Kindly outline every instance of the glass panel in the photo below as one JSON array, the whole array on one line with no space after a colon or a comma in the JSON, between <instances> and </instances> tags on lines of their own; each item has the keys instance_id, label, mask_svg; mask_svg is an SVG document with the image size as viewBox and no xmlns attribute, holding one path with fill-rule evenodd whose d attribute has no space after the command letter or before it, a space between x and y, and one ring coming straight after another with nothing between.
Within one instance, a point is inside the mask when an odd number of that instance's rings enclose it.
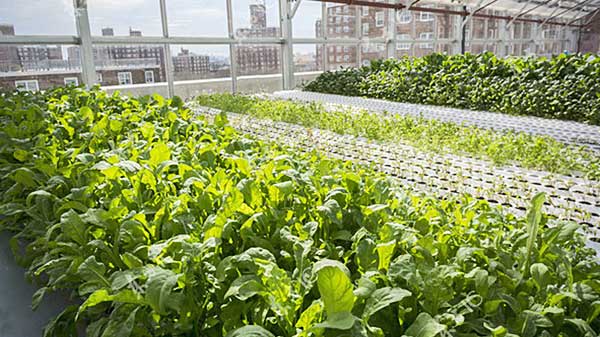
<instances>
[{"instance_id":1,"label":"glass panel","mask_svg":"<svg viewBox=\"0 0 600 337\"><path fill-rule=\"evenodd\" d=\"M195 36L224 37L228 37L226 0L166 0L169 29L170 36Z\"/></svg>"},{"instance_id":2,"label":"glass panel","mask_svg":"<svg viewBox=\"0 0 600 337\"><path fill-rule=\"evenodd\" d=\"M397 38L396 45L396 57L408 56L412 56L413 45L411 41L412 37L412 28L408 27L398 27L399 31L396 37Z\"/></svg>"},{"instance_id":3,"label":"glass panel","mask_svg":"<svg viewBox=\"0 0 600 337\"><path fill-rule=\"evenodd\" d=\"M73 1L63 0L4 0L0 2L0 35L76 35L76 27L74 15Z\"/></svg>"},{"instance_id":4,"label":"glass panel","mask_svg":"<svg viewBox=\"0 0 600 337\"><path fill-rule=\"evenodd\" d=\"M379 43L362 43L361 46L361 65L369 65L371 60L375 60L382 59L386 58L386 48L385 44Z\"/></svg>"},{"instance_id":5,"label":"glass panel","mask_svg":"<svg viewBox=\"0 0 600 337\"><path fill-rule=\"evenodd\" d=\"M266 74L281 73L281 45L261 44L255 45L239 45L235 47L236 52L238 71L238 75L255 75Z\"/></svg>"},{"instance_id":6,"label":"glass panel","mask_svg":"<svg viewBox=\"0 0 600 337\"><path fill-rule=\"evenodd\" d=\"M487 39L499 39L500 35L499 28L499 21L496 19L488 19L487 26Z\"/></svg>"},{"instance_id":7,"label":"glass panel","mask_svg":"<svg viewBox=\"0 0 600 337\"><path fill-rule=\"evenodd\" d=\"M370 38L383 37L385 33L388 20L388 10L386 9L371 7L357 7L357 9L361 9L360 18L360 27L359 36L366 38Z\"/></svg>"},{"instance_id":8,"label":"glass panel","mask_svg":"<svg viewBox=\"0 0 600 337\"><path fill-rule=\"evenodd\" d=\"M162 27L160 15L159 0L130 0L126 1L116 0L88 0L88 13L92 35L113 36L162 36Z\"/></svg>"},{"instance_id":9,"label":"glass panel","mask_svg":"<svg viewBox=\"0 0 600 337\"><path fill-rule=\"evenodd\" d=\"M279 15L278 0L232 0L233 10L233 15L235 34L238 38L257 38L280 37Z\"/></svg>"},{"instance_id":10,"label":"glass panel","mask_svg":"<svg viewBox=\"0 0 600 337\"><path fill-rule=\"evenodd\" d=\"M320 2L308 1L303 1L300 5L292 21L293 37L297 38L322 37L321 30L322 30L321 23L322 5Z\"/></svg>"},{"instance_id":11,"label":"glass panel","mask_svg":"<svg viewBox=\"0 0 600 337\"><path fill-rule=\"evenodd\" d=\"M294 54L294 73L304 72L308 72L322 70L321 45L311 44L297 44L293 46Z\"/></svg>"},{"instance_id":12,"label":"glass panel","mask_svg":"<svg viewBox=\"0 0 600 337\"><path fill-rule=\"evenodd\" d=\"M356 55L357 50L355 45L326 45L327 50L328 70L333 70L338 69L341 67L356 67L357 65Z\"/></svg>"},{"instance_id":13,"label":"glass panel","mask_svg":"<svg viewBox=\"0 0 600 337\"><path fill-rule=\"evenodd\" d=\"M326 33L328 37L337 38L345 38L356 37L356 10L360 7L342 4L327 4L327 18L326 16L327 28ZM362 17L362 19L367 19L367 17ZM380 22L382 26L384 22Z\"/></svg>"},{"instance_id":14,"label":"glass panel","mask_svg":"<svg viewBox=\"0 0 600 337\"><path fill-rule=\"evenodd\" d=\"M472 34L472 38L475 39L484 39L486 31L485 30L485 19L474 17L472 17L472 30L473 28Z\"/></svg>"},{"instance_id":15,"label":"glass panel","mask_svg":"<svg viewBox=\"0 0 600 337\"><path fill-rule=\"evenodd\" d=\"M13 89L17 88L21 90L43 90L58 86L62 86L68 83L75 84L76 80L78 85L82 83L81 74L81 64L78 51L80 47L74 46L36 45L0 45L0 88Z\"/></svg>"},{"instance_id":16,"label":"glass panel","mask_svg":"<svg viewBox=\"0 0 600 337\"><path fill-rule=\"evenodd\" d=\"M225 45L172 45L171 50L173 69L173 76L175 83L175 94L183 98L189 98L202 93L211 92L231 92L232 87L230 55L229 54L229 46Z\"/></svg>"},{"instance_id":17,"label":"glass panel","mask_svg":"<svg viewBox=\"0 0 600 337\"><path fill-rule=\"evenodd\" d=\"M437 14L435 15L437 30L437 38L442 39L455 39L455 29L454 25L456 17L455 15L445 14ZM453 10L457 10L457 8L449 6L439 6L443 9Z\"/></svg>"},{"instance_id":18,"label":"glass panel","mask_svg":"<svg viewBox=\"0 0 600 337\"><path fill-rule=\"evenodd\" d=\"M148 90L153 89L162 94L166 94L166 83L159 85L160 82L166 82L165 69L165 54L163 46L159 45L95 45L93 48L97 79L102 81L99 83L104 86L147 84L154 84L157 86L147 86ZM136 92L134 88L130 91L135 94L145 94L155 92L153 91L142 91Z\"/></svg>"}]
</instances>

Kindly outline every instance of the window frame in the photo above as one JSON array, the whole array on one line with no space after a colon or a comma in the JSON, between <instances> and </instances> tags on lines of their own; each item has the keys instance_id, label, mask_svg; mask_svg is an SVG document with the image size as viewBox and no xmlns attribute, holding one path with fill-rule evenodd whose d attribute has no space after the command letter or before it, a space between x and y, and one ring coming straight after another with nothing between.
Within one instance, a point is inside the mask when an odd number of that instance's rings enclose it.
<instances>
[{"instance_id":1,"label":"window frame","mask_svg":"<svg viewBox=\"0 0 600 337\"><path fill-rule=\"evenodd\" d=\"M411 12L407 10L403 10L398 13L398 15L397 19L399 24L408 24L412 22L412 18L413 16ZM408 21L403 20L403 18L407 17L405 15L409 16L408 17Z\"/></svg>"},{"instance_id":2,"label":"window frame","mask_svg":"<svg viewBox=\"0 0 600 337\"><path fill-rule=\"evenodd\" d=\"M75 83L71 83L75 86L79 86L79 81L78 77L64 77L63 81L65 86L67 86L71 84L68 82L73 82Z\"/></svg>"},{"instance_id":3,"label":"window frame","mask_svg":"<svg viewBox=\"0 0 600 337\"><path fill-rule=\"evenodd\" d=\"M375 27L380 28L384 27L385 25L385 11L377 11L375 14ZM381 14L381 18L379 17Z\"/></svg>"},{"instance_id":4,"label":"window frame","mask_svg":"<svg viewBox=\"0 0 600 337\"><path fill-rule=\"evenodd\" d=\"M427 12L420 12L419 19L420 22L431 22L435 20L435 15L431 13Z\"/></svg>"},{"instance_id":5,"label":"window frame","mask_svg":"<svg viewBox=\"0 0 600 337\"><path fill-rule=\"evenodd\" d=\"M144 73L144 79L145 83L155 83L155 79L154 72L153 70L145 70ZM151 74L151 81L149 81L148 73L149 74Z\"/></svg>"},{"instance_id":6,"label":"window frame","mask_svg":"<svg viewBox=\"0 0 600 337\"><path fill-rule=\"evenodd\" d=\"M15 83L15 88L19 91L39 91L39 81L36 79L31 79L27 80L16 80ZM35 89L33 89L29 88L29 84L31 83L35 83ZM19 88L21 84L25 84L25 87L23 88Z\"/></svg>"},{"instance_id":7,"label":"window frame","mask_svg":"<svg viewBox=\"0 0 600 337\"><path fill-rule=\"evenodd\" d=\"M117 77L119 85L129 85L133 84L133 80L132 73L130 72L118 72L117 75ZM124 83L128 81L122 81L122 75L128 75L129 81L129 83Z\"/></svg>"}]
</instances>

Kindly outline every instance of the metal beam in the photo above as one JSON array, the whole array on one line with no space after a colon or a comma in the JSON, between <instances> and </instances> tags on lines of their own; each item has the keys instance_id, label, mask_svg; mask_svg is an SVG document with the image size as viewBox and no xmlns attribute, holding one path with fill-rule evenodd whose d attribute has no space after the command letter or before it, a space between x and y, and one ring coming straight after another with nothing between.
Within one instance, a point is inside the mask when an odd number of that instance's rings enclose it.
<instances>
[{"instance_id":1,"label":"metal beam","mask_svg":"<svg viewBox=\"0 0 600 337\"><path fill-rule=\"evenodd\" d=\"M79 43L81 60L82 78L84 84L89 88L95 85L97 81L97 78L95 69L93 48L88 14L87 9L87 0L74 0L75 19L76 19L77 32L80 39Z\"/></svg>"},{"instance_id":2,"label":"metal beam","mask_svg":"<svg viewBox=\"0 0 600 337\"><path fill-rule=\"evenodd\" d=\"M174 82L174 74L171 53L170 44L165 43L163 45L165 61L165 76L168 86L168 94L170 98L175 97ZM163 37L168 38L169 36L167 14L166 4L166 0L160 0L160 8L162 28Z\"/></svg>"},{"instance_id":3,"label":"metal beam","mask_svg":"<svg viewBox=\"0 0 600 337\"><path fill-rule=\"evenodd\" d=\"M226 37L178 37L172 36L168 37L156 36L144 36L140 37L122 36L92 36L92 42L95 44L162 44L166 43L173 44L196 44L215 45L234 44L238 45L251 44L283 44L283 38L247 38L241 39Z\"/></svg>"},{"instance_id":4,"label":"metal beam","mask_svg":"<svg viewBox=\"0 0 600 337\"><path fill-rule=\"evenodd\" d=\"M581 25L581 28L585 28L589 26L593 21L593 20L600 12L600 8L596 10L595 11L586 22Z\"/></svg>"},{"instance_id":5,"label":"metal beam","mask_svg":"<svg viewBox=\"0 0 600 337\"><path fill-rule=\"evenodd\" d=\"M483 0L478 0L476 7L475 5L476 10L470 12L468 16L464 19L462 23L462 27L465 27L468 22L470 21L474 14L476 14L477 10L481 7L481 5L483 2Z\"/></svg>"},{"instance_id":6,"label":"metal beam","mask_svg":"<svg viewBox=\"0 0 600 337\"><path fill-rule=\"evenodd\" d=\"M280 16L280 26L283 40L283 44L281 48L282 54L282 63L283 87L284 90L290 90L295 86L294 81L294 67L293 56L292 33L292 22L290 18L290 13L291 11L290 4L287 0L283 1L279 0Z\"/></svg>"},{"instance_id":7,"label":"metal beam","mask_svg":"<svg viewBox=\"0 0 600 337\"><path fill-rule=\"evenodd\" d=\"M302 0L296 0L296 4L295 2L293 9L292 7L290 14L289 12L289 19L293 19L299 7L302 2ZM289 0L284 0L286 1L288 1ZM283 0L279 0L282 1L284 1Z\"/></svg>"},{"instance_id":8,"label":"metal beam","mask_svg":"<svg viewBox=\"0 0 600 337\"><path fill-rule=\"evenodd\" d=\"M551 20L555 18L559 17L568 12L576 9L580 7L580 6L584 6L592 0L586 0L582 2L577 4L578 5L573 6L562 11L558 14L554 15L555 12L542 23L542 25ZM558 6L557 9L559 8Z\"/></svg>"},{"instance_id":9,"label":"metal beam","mask_svg":"<svg viewBox=\"0 0 600 337\"><path fill-rule=\"evenodd\" d=\"M79 44L80 40L78 36L64 35L57 36L43 35L22 35L12 36L0 35L0 44L32 45L48 44L63 45L72 45Z\"/></svg>"},{"instance_id":10,"label":"metal beam","mask_svg":"<svg viewBox=\"0 0 600 337\"><path fill-rule=\"evenodd\" d=\"M549 0L546 2L538 5L520 14L516 17L490 14L476 13L472 15L474 17L492 19L514 21L536 23L540 23L545 20L536 19L522 18L522 16L553 1L554 0ZM400 10L408 6L401 4L391 4L383 2L373 2L361 0L310 0L312 1L336 3L357 5L378 8L396 9ZM414 6L410 10L417 12L423 12L443 14L467 16L471 13L460 11L437 8L421 7ZM544 24L551 25L557 25L562 26L565 22L549 21ZM579 27L579 25L574 25L573 23L572 27Z\"/></svg>"},{"instance_id":11,"label":"metal beam","mask_svg":"<svg viewBox=\"0 0 600 337\"><path fill-rule=\"evenodd\" d=\"M231 82L232 88L232 93L237 93L237 74L238 76L237 67L237 52L236 48L233 44L229 44L230 64L230 72L232 83ZM231 40L235 40L235 35L233 23L233 17L232 0L226 0L227 23L229 39Z\"/></svg>"}]
</instances>

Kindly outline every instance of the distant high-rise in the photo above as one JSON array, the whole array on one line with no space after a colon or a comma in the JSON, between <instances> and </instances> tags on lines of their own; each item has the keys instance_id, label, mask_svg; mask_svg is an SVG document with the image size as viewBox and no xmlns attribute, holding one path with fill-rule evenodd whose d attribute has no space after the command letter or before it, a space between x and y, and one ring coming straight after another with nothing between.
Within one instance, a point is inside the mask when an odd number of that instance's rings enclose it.
<instances>
[{"instance_id":1,"label":"distant high-rise","mask_svg":"<svg viewBox=\"0 0 600 337\"><path fill-rule=\"evenodd\" d=\"M250 4L250 14L251 28L256 29L267 28L266 15L266 8L264 0L257 0Z\"/></svg>"},{"instance_id":2,"label":"distant high-rise","mask_svg":"<svg viewBox=\"0 0 600 337\"><path fill-rule=\"evenodd\" d=\"M10 24L0 24L0 35L5 36L14 36L15 34L15 32L14 25Z\"/></svg>"},{"instance_id":3,"label":"distant high-rise","mask_svg":"<svg viewBox=\"0 0 600 337\"><path fill-rule=\"evenodd\" d=\"M142 34L141 30L135 30L130 27L129 30L129 35L133 37L141 37L142 35Z\"/></svg>"},{"instance_id":4,"label":"distant high-rise","mask_svg":"<svg viewBox=\"0 0 600 337\"><path fill-rule=\"evenodd\" d=\"M114 36L114 29L111 27L104 27L106 28L102 28L102 36Z\"/></svg>"},{"instance_id":5,"label":"distant high-rise","mask_svg":"<svg viewBox=\"0 0 600 337\"><path fill-rule=\"evenodd\" d=\"M19 66L19 60L17 51L17 47L12 45L0 45L0 71L9 71L17 69ZM2 24L0 27L0 35L9 36L15 35L14 25L6 24Z\"/></svg>"}]
</instances>

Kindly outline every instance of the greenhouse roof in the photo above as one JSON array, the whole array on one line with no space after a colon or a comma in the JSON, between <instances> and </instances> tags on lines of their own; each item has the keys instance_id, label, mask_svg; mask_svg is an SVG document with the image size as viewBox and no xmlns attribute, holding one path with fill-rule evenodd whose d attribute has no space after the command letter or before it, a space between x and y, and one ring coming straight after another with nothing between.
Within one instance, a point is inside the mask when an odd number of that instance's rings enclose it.
<instances>
[{"instance_id":1,"label":"greenhouse roof","mask_svg":"<svg viewBox=\"0 0 600 337\"><path fill-rule=\"evenodd\" d=\"M591 21L592 17L597 15L600 9L600 0L524 0L462 0L458 1L450 0L398 0L394 3L375 0L311 0L322 2L401 9L409 9L415 11L443 13L468 16L504 19L510 21L530 21L548 24L554 24L574 26L585 26ZM482 10L490 10L505 11L507 14L499 15L484 14ZM460 7L464 6L466 10L432 7L433 5L452 6ZM587 19L581 23L580 19Z\"/></svg>"}]
</instances>

